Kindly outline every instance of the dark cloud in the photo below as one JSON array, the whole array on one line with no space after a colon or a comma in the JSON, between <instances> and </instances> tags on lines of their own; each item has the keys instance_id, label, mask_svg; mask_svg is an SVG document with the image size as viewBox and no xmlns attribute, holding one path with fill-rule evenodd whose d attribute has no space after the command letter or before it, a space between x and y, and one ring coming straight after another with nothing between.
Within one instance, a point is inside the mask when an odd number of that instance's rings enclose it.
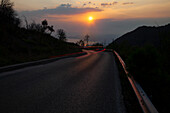
<instances>
[{"instance_id":1,"label":"dark cloud","mask_svg":"<svg viewBox=\"0 0 170 113\"><path fill-rule=\"evenodd\" d=\"M111 3L101 3L101 6L106 7L115 5L119 2L115 2Z\"/></svg>"},{"instance_id":2,"label":"dark cloud","mask_svg":"<svg viewBox=\"0 0 170 113\"><path fill-rule=\"evenodd\" d=\"M123 5L128 5L135 4L133 2L124 2Z\"/></svg>"},{"instance_id":3,"label":"dark cloud","mask_svg":"<svg viewBox=\"0 0 170 113\"><path fill-rule=\"evenodd\" d=\"M112 5L111 3L101 3L101 6L105 6L104 7Z\"/></svg>"},{"instance_id":4,"label":"dark cloud","mask_svg":"<svg viewBox=\"0 0 170 113\"><path fill-rule=\"evenodd\" d=\"M104 10L97 8L79 8L71 7L71 4L61 4L61 5L53 9L49 9L45 8L41 10L26 11L20 12L21 14L31 16L37 16L50 15L48 14L53 15L72 15L81 14L89 12L100 12Z\"/></svg>"},{"instance_id":5,"label":"dark cloud","mask_svg":"<svg viewBox=\"0 0 170 113\"><path fill-rule=\"evenodd\" d=\"M63 7L67 7L68 8L72 6L73 5L68 3L66 4L62 4L59 6Z\"/></svg>"},{"instance_id":6,"label":"dark cloud","mask_svg":"<svg viewBox=\"0 0 170 113\"><path fill-rule=\"evenodd\" d=\"M96 5L96 4L91 2L91 1L84 3L83 6L92 5Z\"/></svg>"}]
</instances>

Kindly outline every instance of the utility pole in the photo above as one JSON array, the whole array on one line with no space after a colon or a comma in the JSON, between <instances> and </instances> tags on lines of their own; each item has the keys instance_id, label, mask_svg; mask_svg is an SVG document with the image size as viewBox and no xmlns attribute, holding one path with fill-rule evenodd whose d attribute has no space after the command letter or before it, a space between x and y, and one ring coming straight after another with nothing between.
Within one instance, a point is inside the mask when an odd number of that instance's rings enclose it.
<instances>
[{"instance_id":1,"label":"utility pole","mask_svg":"<svg viewBox=\"0 0 170 113\"><path fill-rule=\"evenodd\" d=\"M88 44L88 42L90 37L87 33L87 35L85 35L85 41L87 41L86 47Z\"/></svg>"}]
</instances>

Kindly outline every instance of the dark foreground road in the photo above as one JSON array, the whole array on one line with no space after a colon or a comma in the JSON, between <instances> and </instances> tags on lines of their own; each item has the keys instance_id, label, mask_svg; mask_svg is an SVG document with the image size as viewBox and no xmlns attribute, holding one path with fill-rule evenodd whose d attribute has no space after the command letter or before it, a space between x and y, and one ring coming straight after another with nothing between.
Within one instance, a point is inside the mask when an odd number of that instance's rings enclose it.
<instances>
[{"instance_id":1,"label":"dark foreground road","mask_svg":"<svg viewBox=\"0 0 170 113\"><path fill-rule=\"evenodd\" d=\"M120 81L118 75L118 71L115 62L114 57L112 53L102 52L89 52L88 55L83 56L75 58L70 58L64 59L48 64L30 67L14 71L2 73L0 75L0 113L125 113L125 109L122 96L121 91Z\"/></svg>"}]
</instances>

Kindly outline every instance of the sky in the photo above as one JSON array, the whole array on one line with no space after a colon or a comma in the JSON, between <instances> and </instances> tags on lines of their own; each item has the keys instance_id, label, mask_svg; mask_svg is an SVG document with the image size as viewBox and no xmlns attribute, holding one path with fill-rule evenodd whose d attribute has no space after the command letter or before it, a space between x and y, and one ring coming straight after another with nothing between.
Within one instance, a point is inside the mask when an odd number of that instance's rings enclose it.
<instances>
[{"instance_id":1,"label":"sky","mask_svg":"<svg viewBox=\"0 0 170 113\"><path fill-rule=\"evenodd\" d=\"M84 38L85 34L89 34L91 42L97 42L108 43L122 35L135 29L140 26L146 25L147 26L158 26L165 25L170 23L170 0L11 0L11 2L14 2L14 8L18 13L18 14L22 20L24 15L30 22L34 21L37 23L41 23L42 20L46 19L50 25L54 26L55 30L60 29L64 29L67 35L69 41L76 41ZM92 16L94 20L90 21L88 20L89 16ZM52 34L55 36L56 33ZM23 20L23 25L25 24Z\"/></svg>"}]
</instances>

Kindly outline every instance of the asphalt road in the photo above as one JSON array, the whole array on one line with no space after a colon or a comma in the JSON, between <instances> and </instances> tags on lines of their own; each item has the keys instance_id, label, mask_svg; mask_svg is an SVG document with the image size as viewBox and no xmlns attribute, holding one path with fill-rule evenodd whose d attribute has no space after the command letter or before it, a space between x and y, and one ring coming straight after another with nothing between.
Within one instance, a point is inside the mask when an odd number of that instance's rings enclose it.
<instances>
[{"instance_id":1,"label":"asphalt road","mask_svg":"<svg viewBox=\"0 0 170 113\"><path fill-rule=\"evenodd\" d=\"M117 67L114 58L113 54L108 52L95 52L89 51L87 55L79 57L62 59L48 64L30 67L25 68L9 72L1 73L0 76L0 113L126 113L125 108L123 101L123 97L121 93L120 79L119 79Z\"/></svg>"}]
</instances>

